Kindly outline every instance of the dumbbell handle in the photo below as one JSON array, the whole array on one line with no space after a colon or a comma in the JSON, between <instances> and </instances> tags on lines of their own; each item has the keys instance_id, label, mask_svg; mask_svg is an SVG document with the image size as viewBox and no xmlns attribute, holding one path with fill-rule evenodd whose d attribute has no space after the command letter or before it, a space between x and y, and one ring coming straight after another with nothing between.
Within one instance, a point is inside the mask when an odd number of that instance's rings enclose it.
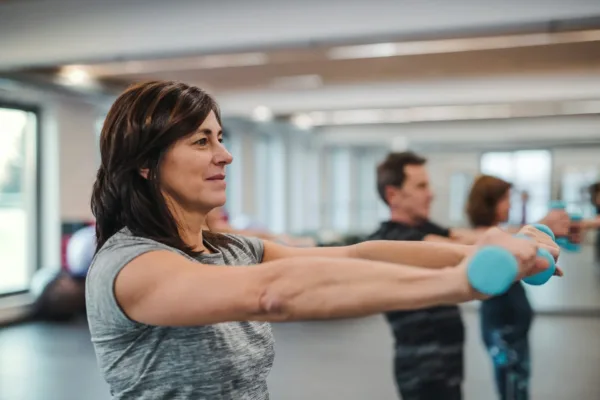
<instances>
[{"instance_id":1,"label":"dumbbell handle","mask_svg":"<svg viewBox=\"0 0 600 400\"><path fill-rule=\"evenodd\" d=\"M467 268L467 274L469 282L474 289L481 293L491 296L496 296L505 293L510 287L516 279L519 273L518 262L514 256L507 249L497 246L486 246L479 250L471 259ZM555 269L554 260L548 251L544 249L538 249L538 255L547 259L551 266L546 270L533 276L525 278L524 281L529 284L538 285L545 283L554 273ZM552 231L546 225L536 224L536 228L554 238Z\"/></svg>"},{"instance_id":2,"label":"dumbbell handle","mask_svg":"<svg viewBox=\"0 0 600 400\"><path fill-rule=\"evenodd\" d=\"M572 252L576 252L580 251L580 243L571 242L570 235L566 235L568 236L561 237L555 240L558 245L565 250ZM550 203L550 209L557 209L566 210L566 203L562 201L554 201ZM578 213L570 213L569 216L572 221L581 221L584 217Z\"/></svg>"}]
</instances>

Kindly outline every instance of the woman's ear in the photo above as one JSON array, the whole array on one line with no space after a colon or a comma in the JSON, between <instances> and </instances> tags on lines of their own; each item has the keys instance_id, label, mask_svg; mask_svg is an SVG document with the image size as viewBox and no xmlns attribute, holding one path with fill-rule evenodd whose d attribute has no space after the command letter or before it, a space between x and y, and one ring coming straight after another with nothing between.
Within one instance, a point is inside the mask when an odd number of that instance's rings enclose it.
<instances>
[{"instance_id":1,"label":"woman's ear","mask_svg":"<svg viewBox=\"0 0 600 400\"><path fill-rule=\"evenodd\" d=\"M143 168L139 170L140 175L145 179L148 179L149 171L149 169L147 168Z\"/></svg>"}]
</instances>

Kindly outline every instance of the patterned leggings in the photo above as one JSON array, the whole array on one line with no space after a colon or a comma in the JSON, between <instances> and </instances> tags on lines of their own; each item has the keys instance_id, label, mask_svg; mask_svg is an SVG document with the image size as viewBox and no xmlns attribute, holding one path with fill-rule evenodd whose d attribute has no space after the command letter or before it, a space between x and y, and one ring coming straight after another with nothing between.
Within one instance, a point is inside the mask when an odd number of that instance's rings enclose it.
<instances>
[{"instance_id":1,"label":"patterned leggings","mask_svg":"<svg viewBox=\"0 0 600 400\"><path fill-rule=\"evenodd\" d=\"M510 343L503 339L504 335L498 330L485 332L491 340L487 341L486 346L491 357L494 367L496 385L500 400L529 400L530 359L529 345L527 337L523 337L512 341Z\"/></svg>"}]
</instances>

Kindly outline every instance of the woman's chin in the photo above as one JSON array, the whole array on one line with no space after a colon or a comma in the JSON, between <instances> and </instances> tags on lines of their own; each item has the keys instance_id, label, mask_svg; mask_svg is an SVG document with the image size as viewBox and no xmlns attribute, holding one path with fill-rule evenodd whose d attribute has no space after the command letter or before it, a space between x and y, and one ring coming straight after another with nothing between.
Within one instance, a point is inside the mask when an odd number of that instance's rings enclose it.
<instances>
[{"instance_id":1,"label":"woman's chin","mask_svg":"<svg viewBox=\"0 0 600 400\"><path fill-rule=\"evenodd\" d=\"M225 205L226 201L226 197L224 194L221 196L219 196L215 198L213 204L214 208L221 207Z\"/></svg>"}]
</instances>

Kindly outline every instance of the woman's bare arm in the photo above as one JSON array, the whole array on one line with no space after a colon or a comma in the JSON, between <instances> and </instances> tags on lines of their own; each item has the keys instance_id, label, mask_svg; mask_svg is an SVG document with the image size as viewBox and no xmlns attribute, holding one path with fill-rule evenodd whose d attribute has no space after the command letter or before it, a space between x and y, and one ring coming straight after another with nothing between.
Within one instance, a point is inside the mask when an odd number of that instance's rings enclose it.
<instances>
[{"instance_id":1,"label":"woman's bare arm","mask_svg":"<svg viewBox=\"0 0 600 400\"><path fill-rule=\"evenodd\" d=\"M131 262L118 274L115 285L115 293L118 303L130 318L146 324L176 326L202 325L230 321L260 320L265 321L285 321L357 317L390 310L409 309L467 301L471 296L464 271L450 269L430 270L373 261L323 257L301 257L268 262L256 266L236 267L200 265L171 252L157 251L142 255Z\"/></svg>"},{"instance_id":2,"label":"woman's bare arm","mask_svg":"<svg viewBox=\"0 0 600 400\"><path fill-rule=\"evenodd\" d=\"M218 322L255 320L266 321L285 321L358 317L392 310L413 309L444 304L454 304L482 297L467 283L467 258L454 268L425 269L399 264L353 258L317 257L291 257L268 261L256 266L238 267L202 265L167 251L156 251L141 255L126 265L116 277L115 292L117 302L130 318L146 324L176 326L213 324ZM536 257L538 247L543 241L520 239L496 229L488 231L479 245L503 246L517 258L520 269L519 278L537 273L548 268L548 262L542 257ZM547 236L531 227L531 235Z\"/></svg>"},{"instance_id":3,"label":"woman's bare arm","mask_svg":"<svg viewBox=\"0 0 600 400\"><path fill-rule=\"evenodd\" d=\"M384 262L417 266L427 268L440 268L457 265L468 255L472 253L474 246L447 243L404 241L382 241L369 241L347 246L331 247L297 248L284 246L271 242L265 241L264 261L273 261L287 258L300 257L322 257L349 258Z\"/></svg>"}]
</instances>

